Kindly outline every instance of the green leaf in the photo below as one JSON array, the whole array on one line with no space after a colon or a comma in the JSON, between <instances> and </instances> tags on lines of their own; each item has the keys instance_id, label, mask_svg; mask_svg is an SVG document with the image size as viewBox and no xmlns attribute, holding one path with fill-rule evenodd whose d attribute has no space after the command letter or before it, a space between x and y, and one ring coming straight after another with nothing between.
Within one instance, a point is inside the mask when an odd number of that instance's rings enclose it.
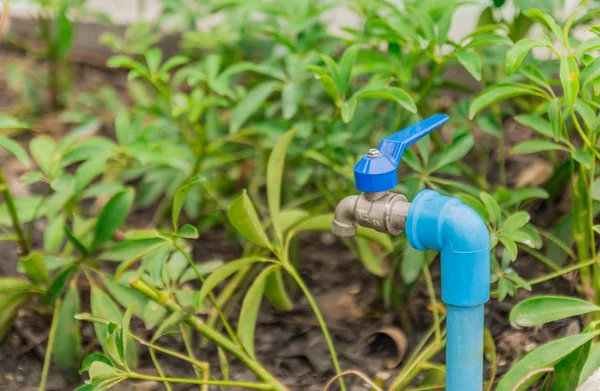
<instances>
[{"instance_id":1,"label":"green leaf","mask_svg":"<svg viewBox=\"0 0 600 391\"><path fill-rule=\"evenodd\" d=\"M564 92L565 101L571 108L575 103L579 92L580 72L576 60L572 57L562 57L560 65L560 77Z\"/></svg>"},{"instance_id":2,"label":"green leaf","mask_svg":"<svg viewBox=\"0 0 600 391\"><path fill-rule=\"evenodd\" d=\"M64 217L58 216L49 221L44 231L43 236L44 249L49 252L59 252L63 242L64 238L64 233L63 229L65 222Z\"/></svg>"},{"instance_id":3,"label":"green leaf","mask_svg":"<svg viewBox=\"0 0 600 391\"><path fill-rule=\"evenodd\" d=\"M101 175L105 172L106 166L106 161L108 160L108 156L104 155L101 155L86 161L80 165L77 169L75 176L75 189L78 194L82 192L95 178Z\"/></svg>"},{"instance_id":4,"label":"green leaf","mask_svg":"<svg viewBox=\"0 0 600 391\"><path fill-rule=\"evenodd\" d=\"M103 276L103 282L108 292L119 304L125 308L133 307L133 313L139 318L143 318L144 310L149 301L148 298L136 290L127 285L116 282L109 276Z\"/></svg>"},{"instance_id":5,"label":"green leaf","mask_svg":"<svg viewBox=\"0 0 600 391\"><path fill-rule=\"evenodd\" d=\"M161 49L157 48L150 48L144 55L151 75L156 75L159 71L163 56Z\"/></svg>"},{"instance_id":6,"label":"green leaf","mask_svg":"<svg viewBox=\"0 0 600 391\"><path fill-rule=\"evenodd\" d=\"M583 166L588 169L591 169L593 164L593 160L592 156L589 152L582 150L576 150L575 152L571 153L571 157L578 162Z\"/></svg>"},{"instance_id":7,"label":"green leaf","mask_svg":"<svg viewBox=\"0 0 600 391\"><path fill-rule=\"evenodd\" d=\"M16 157L26 168L30 168L30 163L29 158L26 151L16 142L8 138L0 136L0 147L5 149Z\"/></svg>"},{"instance_id":8,"label":"green leaf","mask_svg":"<svg viewBox=\"0 0 600 391\"><path fill-rule=\"evenodd\" d=\"M273 306L282 311L290 311L294 309L293 303L288 295L281 270L279 269L268 275L264 291L265 296Z\"/></svg>"},{"instance_id":9,"label":"green leaf","mask_svg":"<svg viewBox=\"0 0 600 391\"><path fill-rule=\"evenodd\" d=\"M546 137L553 138L553 133L552 128L550 122L537 115L529 115L518 115L513 118L520 124L524 126L534 130L540 134Z\"/></svg>"},{"instance_id":10,"label":"green leaf","mask_svg":"<svg viewBox=\"0 0 600 391\"><path fill-rule=\"evenodd\" d=\"M88 372L90 377L90 381L95 384L108 380L114 379L120 376L120 372L115 368L103 362L99 361L94 361L90 366Z\"/></svg>"},{"instance_id":11,"label":"green leaf","mask_svg":"<svg viewBox=\"0 0 600 391\"><path fill-rule=\"evenodd\" d=\"M310 217L310 213L302 209L285 209L280 211L277 224L280 228L283 233L285 233L302 221Z\"/></svg>"},{"instance_id":12,"label":"green leaf","mask_svg":"<svg viewBox=\"0 0 600 391\"><path fill-rule=\"evenodd\" d=\"M403 89L396 87L387 87L383 88L369 88L362 91L359 91L354 95L357 100L366 99L382 99L394 101L413 114L417 113L417 108L415 103L411 96Z\"/></svg>"},{"instance_id":13,"label":"green leaf","mask_svg":"<svg viewBox=\"0 0 600 391\"><path fill-rule=\"evenodd\" d=\"M600 77L600 57L597 57L590 63L586 66L581 74L582 86L584 87L594 81Z\"/></svg>"},{"instance_id":14,"label":"green leaf","mask_svg":"<svg viewBox=\"0 0 600 391\"><path fill-rule=\"evenodd\" d=\"M87 256L89 252L86 247L82 244L80 240L76 238L69 228L68 225L64 224L62 228L63 228L63 232L65 235L69 243L79 250L82 255L87 257Z\"/></svg>"},{"instance_id":15,"label":"green leaf","mask_svg":"<svg viewBox=\"0 0 600 391\"><path fill-rule=\"evenodd\" d=\"M581 60L584 54L590 51L596 50L600 48L600 37L596 37L594 38L582 40L578 47L577 46L576 55L577 60Z\"/></svg>"},{"instance_id":16,"label":"green leaf","mask_svg":"<svg viewBox=\"0 0 600 391\"><path fill-rule=\"evenodd\" d=\"M352 71L358 57L358 53L360 49L360 44L355 44L346 49L340 61L339 69L340 75L340 84L338 88L341 94L344 95L349 88L352 75Z\"/></svg>"},{"instance_id":17,"label":"green leaf","mask_svg":"<svg viewBox=\"0 0 600 391\"><path fill-rule=\"evenodd\" d=\"M0 115L0 130L32 130L31 126L25 123L19 121L11 117L1 114Z\"/></svg>"},{"instance_id":18,"label":"green leaf","mask_svg":"<svg viewBox=\"0 0 600 391\"><path fill-rule=\"evenodd\" d=\"M262 226L253 204L245 190L231 205L228 210L228 216L231 223L246 239L255 244L262 247L271 248L271 245L265 231Z\"/></svg>"},{"instance_id":19,"label":"green leaf","mask_svg":"<svg viewBox=\"0 0 600 391\"><path fill-rule=\"evenodd\" d=\"M595 126L597 118L596 113L588 104L581 100L577 99L574 106L575 111L580 115L583 120L586 127L593 130Z\"/></svg>"},{"instance_id":20,"label":"green leaf","mask_svg":"<svg viewBox=\"0 0 600 391\"><path fill-rule=\"evenodd\" d=\"M579 375L579 385L583 384L592 374L600 368L600 344L596 343L596 344L592 346L586 362L585 363Z\"/></svg>"},{"instance_id":21,"label":"green leaf","mask_svg":"<svg viewBox=\"0 0 600 391\"><path fill-rule=\"evenodd\" d=\"M49 281L49 274L43 256L38 252L33 252L25 257L21 258L20 262L24 269L26 274L30 277L33 282L47 284Z\"/></svg>"},{"instance_id":22,"label":"green leaf","mask_svg":"<svg viewBox=\"0 0 600 391\"><path fill-rule=\"evenodd\" d=\"M458 60L463 67L477 80L481 80L481 58L477 53L469 51L457 51L456 54Z\"/></svg>"},{"instance_id":23,"label":"green leaf","mask_svg":"<svg viewBox=\"0 0 600 391\"><path fill-rule=\"evenodd\" d=\"M576 390L578 386L581 372L588 358L592 342L590 341L581 346L562 359L554 368L555 369L552 384L551 391L555 391Z\"/></svg>"},{"instance_id":24,"label":"green leaf","mask_svg":"<svg viewBox=\"0 0 600 391\"><path fill-rule=\"evenodd\" d=\"M357 101L356 96L352 96L351 98L344 102L343 103L341 109L341 116L344 123L348 123L353 119L357 105Z\"/></svg>"},{"instance_id":25,"label":"green leaf","mask_svg":"<svg viewBox=\"0 0 600 391\"><path fill-rule=\"evenodd\" d=\"M490 221L490 214L486 208L486 207L480 200L473 196L466 194L462 193L458 193L453 195L454 196L473 209L486 221Z\"/></svg>"},{"instance_id":26,"label":"green leaf","mask_svg":"<svg viewBox=\"0 0 600 391\"><path fill-rule=\"evenodd\" d=\"M92 245L92 251L97 249L105 243L111 240L117 230L124 222L132 206L134 198L134 190L129 188L125 190L117 193L109 200L101 212L96 223L94 241Z\"/></svg>"},{"instance_id":27,"label":"green leaf","mask_svg":"<svg viewBox=\"0 0 600 391\"><path fill-rule=\"evenodd\" d=\"M381 251L376 251L378 247L372 247L377 245L361 237L356 237L354 238L356 245L359 258L367 270L374 275L382 277L386 275L386 271L383 266L382 263L385 254L381 254Z\"/></svg>"},{"instance_id":28,"label":"green leaf","mask_svg":"<svg viewBox=\"0 0 600 391\"><path fill-rule=\"evenodd\" d=\"M26 293L19 293L8 295L0 296L0 342L3 341L18 314L19 310L29 302L31 296L28 292Z\"/></svg>"},{"instance_id":29,"label":"green leaf","mask_svg":"<svg viewBox=\"0 0 600 391\"><path fill-rule=\"evenodd\" d=\"M211 261L206 261L196 264L196 268L201 275L207 275L213 272L224 264L222 260L213 260ZM181 284L198 278L195 271L193 268L189 267L182 273L178 280Z\"/></svg>"},{"instance_id":30,"label":"green leaf","mask_svg":"<svg viewBox=\"0 0 600 391\"><path fill-rule=\"evenodd\" d=\"M115 273L115 278L117 278L135 263L145 256L152 253L152 252L170 244L171 243L161 238L148 238L150 239L128 240L120 243L100 254L99 259L115 261L122 261Z\"/></svg>"},{"instance_id":31,"label":"green leaf","mask_svg":"<svg viewBox=\"0 0 600 391\"><path fill-rule=\"evenodd\" d=\"M298 111L302 98L302 90L300 85L294 82L289 81L285 84L282 90L282 101L283 119L288 120L294 117Z\"/></svg>"},{"instance_id":32,"label":"green leaf","mask_svg":"<svg viewBox=\"0 0 600 391\"><path fill-rule=\"evenodd\" d=\"M254 336L258 314L262 300L263 293L265 288L267 276L280 267L278 266L271 266L263 270L254 280L247 292L242 303L237 329L237 333L240 343L251 357L255 358L254 347Z\"/></svg>"},{"instance_id":33,"label":"green leaf","mask_svg":"<svg viewBox=\"0 0 600 391\"><path fill-rule=\"evenodd\" d=\"M524 391L531 383L537 379L536 377L532 378L531 382L527 382L518 387L521 380L534 371L544 367L552 366L556 362L569 354L598 335L598 332L590 332L567 337L556 340L546 344L534 350L528 354L511 368L501 380L497 386L496 391Z\"/></svg>"},{"instance_id":34,"label":"green leaf","mask_svg":"<svg viewBox=\"0 0 600 391\"><path fill-rule=\"evenodd\" d=\"M48 289L42 297L42 302L46 305L53 305L60 296L64 288L77 268L77 265L70 265L56 275L53 280Z\"/></svg>"},{"instance_id":35,"label":"green leaf","mask_svg":"<svg viewBox=\"0 0 600 391\"><path fill-rule=\"evenodd\" d=\"M198 230L193 226L189 224L185 224L185 225L181 227L177 233L177 236L189 239L197 239L199 236Z\"/></svg>"},{"instance_id":36,"label":"green leaf","mask_svg":"<svg viewBox=\"0 0 600 391\"><path fill-rule=\"evenodd\" d=\"M18 278L6 277L0 277L0 295L9 295L29 292L33 288L33 284L26 280Z\"/></svg>"},{"instance_id":37,"label":"green leaf","mask_svg":"<svg viewBox=\"0 0 600 391\"><path fill-rule=\"evenodd\" d=\"M55 147L55 143L53 139L46 135L42 135L36 137L30 141L29 148L32 155L36 162L40 168L45 174L49 175L53 161L53 154Z\"/></svg>"},{"instance_id":38,"label":"green leaf","mask_svg":"<svg viewBox=\"0 0 600 391\"><path fill-rule=\"evenodd\" d=\"M509 230L511 231L516 230L524 226L529 222L530 218L530 214L524 211L520 211L510 215L507 219L502 222L501 227L502 230Z\"/></svg>"},{"instance_id":39,"label":"green leaf","mask_svg":"<svg viewBox=\"0 0 600 391\"><path fill-rule=\"evenodd\" d=\"M72 283L67 291L63 301L60 304L57 314L57 321L55 341L53 352L54 360L57 367L63 369L78 369L82 353L81 348L79 323L75 318L75 314L79 313L80 303L79 296L76 283Z\"/></svg>"},{"instance_id":40,"label":"green leaf","mask_svg":"<svg viewBox=\"0 0 600 391\"><path fill-rule=\"evenodd\" d=\"M563 45L565 44L562 30L559 25L555 22L554 18L550 15L541 11L540 9L536 8L532 8L525 13L530 18L539 22L547 27L554 34L556 39Z\"/></svg>"},{"instance_id":41,"label":"green leaf","mask_svg":"<svg viewBox=\"0 0 600 391\"><path fill-rule=\"evenodd\" d=\"M282 231L279 225L279 215L281 204L281 199L282 181L284 170L285 160L290 143L296 133L296 129L292 129L279 138L269 157L267 168L267 176L266 181L268 204L270 216L277 236L280 240L282 237Z\"/></svg>"},{"instance_id":42,"label":"green leaf","mask_svg":"<svg viewBox=\"0 0 600 391\"><path fill-rule=\"evenodd\" d=\"M65 57L71 48L73 43L73 28L71 23L68 18L67 13L70 7L64 6L60 10L56 18L56 33L57 51L60 57L63 58Z\"/></svg>"},{"instance_id":43,"label":"green leaf","mask_svg":"<svg viewBox=\"0 0 600 391\"><path fill-rule=\"evenodd\" d=\"M481 128L481 130L488 134L492 135L496 137L503 137L503 131L501 123L498 120L496 116L492 115L483 115L478 117L477 121L477 125ZM418 143L417 146L421 145L423 143Z\"/></svg>"},{"instance_id":44,"label":"green leaf","mask_svg":"<svg viewBox=\"0 0 600 391\"><path fill-rule=\"evenodd\" d=\"M340 101L340 93L334 81L330 75L326 71L321 68L317 66L308 66L307 69L312 71L316 73L315 78L320 81L325 91L336 104L337 106Z\"/></svg>"},{"instance_id":45,"label":"green leaf","mask_svg":"<svg viewBox=\"0 0 600 391\"><path fill-rule=\"evenodd\" d=\"M496 364L497 356L496 347L494 339L492 334L488 327L485 327L484 332L484 355L487 360L494 365Z\"/></svg>"},{"instance_id":46,"label":"green leaf","mask_svg":"<svg viewBox=\"0 0 600 391\"><path fill-rule=\"evenodd\" d=\"M539 86L546 89L546 90L550 90L551 88L547 78L544 74L536 65L532 64L528 64L523 67L519 69L519 72L531 81L535 83Z\"/></svg>"},{"instance_id":47,"label":"green leaf","mask_svg":"<svg viewBox=\"0 0 600 391\"><path fill-rule=\"evenodd\" d=\"M118 307L110 297L102 290L95 286L91 286L90 303L92 314L97 317L105 319L116 324L121 324L123 317L121 312ZM109 336L109 331L108 326L100 323L93 323L98 341L106 353L108 353L107 346L107 340ZM135 344L132 338L128 338L128 345L126 360L129 367L136 367L137 356L137 352L135 348Z\"/></svg>"},{"instance_id":48,"label":"green leaf","mask_svg":"<svg viewBox=\"0 0 600 391\"><path fill-rule=\"evenodd\" d=\"M91 353L85 357L82 363L81 368L79 371L80 375L84 372L89 371L90 366L95 362L101 362L113 367L114 367L114 365L110 359L106 356L104 354L98 353Z\"/></svg>"},{"instance_id":49,"label":"green leaf","mask_svg":"<svg viewBox=\"0 0 600 391\"><path fill-rule=\"evenodd\" d=\"M590 313L600 311L600 308L594 304L578 298L559 296L541 296L527 299L514 306L510 314L510 323L515 327L530 327L547 323L561 319Z\"/></svg>"},{"instance_id":50,"label":"green leaf","mask_svg":"<svg viewBox=\"0 0 600 391\"><path fill-rule=\"evenodd\" d=\"M543 93L529 86L520 84L504 83L500 83L485 90L472 101L469 110L469 118L473 119L478 112L495 103L518 96L527 95L531 95L544 96Z\"/></svg>"},{"instance_id":51,"label":"green leaf","mask_svg":"<svg viewBox=\"0 0 600 391\"><path fill-rule=\"evenodd\" d=\"M128 307L123 317L121 324L121 330L120 334L121 339L120 343L123 349L123 357L128 357L129 353L128 351L130 347L128 342L129 340L129 331L131 319L135 308L135 303Z\"/></svg>"},{"instance_id":52,"label":"green leaf","mask_svg":"<svg viewBox=\"0 0 600 391\"><path fill-rule=\"evenodd\" d=\"M563 123L562 112L561 104L559 99L553 99L550 103L548 109L548 114L551 126L552 134L554 140L559 140L562 136Z\"/></svg>"},{"instance_id":53,"label":"green leaf","mask_svg":"<svg viewBox=\"0 0 600 391\"><path fill-rule=\"evenodd\" d=\"M413 19L413 20L417 22L417 26L420 27L423 36L426 40L430 40L435 38L435 24L433 20L429 14L424 10L420 8L410 8L409 11Z\"/></svg>"},{"instance_id":54,"label":"green leaf","mask_svg":"<svg viewBox=\"0 0 600 391\"><path fill-rule=\"evenodd\" d=\"M141 239L136 239L126 240L117 244L100 254L99 259L111 261L126 261L135 258L139 258L152 250L159 245L164 245L168 243L163 238L143 238Z\"/></svg>"},{"instance_id":55,"label":"green leaf","mask_svg":"<svg viewBox=\"0 0 600 391\"><path fill-rule=\"evenodd\" d=\"M505 235L501 234L499 236L498 234L498 239L502 244L508 253L509 258L511 262L515 260L517 260L516 259L518 255L518 249L516 244L515 241Z\"/></svg>"},{"instance_id":56,"label":"green leaf","mask_svg":"<svg viewBox=\"0 0 600 391\"><path fill-rule=\"evenodd\" d=\"M403 280L405 284L409 285L417 281L420 276L422 271L425 264L425 252L414 249L411 245L406 245L403 253L401 267L401 273Z\"/></svg>"},{"instance_id":57,"label":"green leaf","mask_svg":"<svg viewBox=\"0 0 600 391\"><path fill-rule=\"evenodd\" d=\"M474 138L470 133L463 136L456 140L443 151L436 155L436 161L431 166L428 170L431 172L437 171L437 170L450 164L460 160L462 158L471 150L474 145Z\"/></svg>"},{"instance_id":58,"label":"green leaf","mask_svg":"<svg viewBox=\"0 0 600 391\"><path fill-rule=\"evenodd\" d=\"M260 84L251 90L237 103L232 112L229 129L231 133L236 133L242 126L263 104L267 99L280 85L278 82L265 82Z\"/></svg>"},{"instance_id":59,"label":"green leaf","mask_svg":"<svg viewBox=\"0 0 600 391\"><path fill-rule=\"evenodd\" d=\"M173 227L176 231L178 228L178 222L179 216L184 204L188 194L194 186L207 180L204 176L199 175L191 178L179 187L175 193L173 201L172 212L172 221Z\"/></svg>"},{"instance_id":60,"label":"green leaf","mask_svg":"<svg viewBox=\"0 0 600 391\"><path fill-rule=\"evenodd\" d=\"M159 338L163 335L171 328L177 325L181 322L183 322L193 313L193 309L189 307L182 307L171 313L154 334L151 340L152 344Z\"/></svg>"},{"instance_id":61,"label":"green leaf","mask_svg":"<svg viewBox=\"0 0 600 391\"><path fill-rule=\"evenodd\" d=\"M336 63L331 56L324 54L319 54L319 55L325 64L335 84L336 88L340 95L344 95L340 87L343 87L343 83L339 67Z\"/></svg>"},{"instance_id":62,"label":"green leaf","mask_svg":"<svg viewBox=\"0 0 600 391\"><path fill-rule=\"evenodd\" d=\"M512 48L508 50L506 57L506 72L508 76L510 76L515 73L525 58L532 48L542 46L541 43L531 39L526 38L518 41L515 44Z\"/></svg>"},{"instance_id":63,"label":"green leaf","mask_svg":"<svg viewBox=\"0 0 600 391\"><path fill-rule=\"evenodd\" d=\"M220 267L216 270L206 279L201 288L197 293L195 299L195 308L200 308L200 305L211 291L220 283L233 274L241 270L258 262L268 262L271 260L254 257L244 258L230 262Z\"/></svg>"},{"instance_id":64,"label":"green leaf","mask_svg":"<svg viewBox=\"0 0 600 391\"><path fill-rule=\"evenodd\" d=\"M526 154L540 152L556 150L568 151L567 148L551 141L543 140L531 140L519 144L512 148L511 153L516 154Z\"/></svg>"}]
</instances>

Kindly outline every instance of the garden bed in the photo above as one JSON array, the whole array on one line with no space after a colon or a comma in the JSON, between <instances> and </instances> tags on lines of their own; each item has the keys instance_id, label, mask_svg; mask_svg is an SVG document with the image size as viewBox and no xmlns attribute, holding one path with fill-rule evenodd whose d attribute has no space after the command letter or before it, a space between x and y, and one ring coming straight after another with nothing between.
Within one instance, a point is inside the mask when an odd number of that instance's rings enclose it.
<instances>
[{"instance_id":1,"label":"garden bed","mask_svg":"<svg viewBox=\"0 0 600 391\"><path fill-rule=\"evenodd\" d=\"M343 368L364 371L367 375L385 377L393 375L395 368L387 368L387 363L396 359L397 344L389 337L380 337L375 345L369 345L364 338L385 327L401 328L396 312L384 309L378 291L381 282L360 265L355 256L330 233L304 235L301 246L300 271L317 299L333 335ZM262 306L258 321L256 342L258 359L294 390L320 390L335 373L319 327L306 301L296 292L297 309L290 313L279 313L266 303ZM531 295L548 294L573 295L575 290L567 280L559 279L537 285L532 293L521 290L517 297L500 302L492 301L486 308L486 323L493 335L498 351L499 375L507 371L516 358L540 345L557 338L578 333L581 328L580 320L559 321L536 329L516 330L508 324L508 315L514 304ZM0 347L0 389L7 391L34 391L39 384L51 318L22 309L12 331ZM218 259L226 261L238 258L242 253L236 243L223 230L210 230L194 242L194 256L198 261ZM72 64L77 92L89 91L108 82L119 91L124 86L124 76L122 72L79 61ZM408 312L414 329L408 336L408 354L432 325L431 312L422 310L429 305L425 286L421 283ZM20 51L0 49L0 112L18 100L10 91L1 72L9 63L31 66ZM507 176L514 182L540 179L522 172L540 161L535 155L509 159ZM0 242L0 276L16 275L16 244ZM57 119L61 112L54 112L41 117L35 128L58 139L64 136L65 128ZM515 266L526 280L543 275L548 271L534 259L524 255ZM18 161L5 154L1 164L15 192L19 191L19 177L25 171ZM505 132L508 140L506 150L532 136L532 131L507 120ZM79 384L64 378L58 369L52 368L50 374L47 391L72 390ZM540 216L542 224L550 226L564 210L548 209L544 202L532 206L534 217ZM164 369L174 377L193 377L193 369L183 367L179 361L165 356ZM129 225L142 228L151 226L152 208L138 212L129 218ZM96 342L92 326L88 324L82 330L84 350L92 350ZM245 367L234 364L231 369L232 379L248 380L254 377ZM215 348L198 351L198 357L209 361L215 369L219 365ZM149 355L141 352L141 373L155 373ZM146 391L164 389L158 382L143 382L132 389ZM439 294L439 266L433 266L432 273ZM367 389L360 380L353 379L348 382L357 390ZM139 322L133 326L137 334L151 336ZM38 238L45 224L38 221L34 229ZM179 350L185 349L180 342L170 338L168 345L175 344ZM455 69L456 77L468 80L468 75ZM496 174L493 162L488 175L493 178ZM448 107L458 97L448 96ZM28 140L25 134L21 140L25 145ZM46 66L43 62L36 61L37 66ZM133 385L116 387L125 390Z\"/></svg>"},{"instance_id":2,"label":"garden bed","mask_svg":"<svg viewBox=\"0 0 600 391\"><path fill-rule=\"evenodd\" d=\"M451 304L476 306L487 292L487 262L462 271L479 281L442 294L438 249L446 259L491 262L491 299L485 308L484 391L575 391L600 364L600 321L600 273L595 220L600 210L600 180L597 176L600 80L598 9L584 1L573 13L548 2L536 8L524 1L511 8L498 1L483 10L477 25L465 38L450 33L458 3L408 0L402 9L385 0L342 2L358 23L334 33L325 16L330 1L256 2L207 1L190 7L166 0L159 19L122 27L74 22L74 17L88 14L83 4L44 3L36 21L12 20L13 27L0 51L0 288L0 390L55 391L230 389L306 390L345 389L333 376L343 376L348 390L425 391L462 386L454 361L445 362L444 350L460 344L479 347L482 341L469 335L457 339L456 314L468 312L481 332L480 308L459 309ZM415 250L404 235L388 235L408 218L407 237L434 235L433 224L422 226L421 209L451 218L460 210L474 226L459 229L437 220L437 244L423 242L428 251ZM352 173L355 160L392 133L409 127L411 148L368 152L366 173ZM346 197L357 193L355 182L362 190L379 192L384 187L421 201L410 208L397 199L364 197L351 208ZM358 180L379 163L393 163L400 179L365 187ZM478 358L471 360L470 389L480 389ZM393 222L380 220L377 210L393 201ZM334 237L350 234L346 218L359 224L353 238ZM595 38L579 41L578 30L588 31ZM445 233L462 235L446 244ZM541 57L533 50L545 50L551 57ZM365 216L361 203L371 203Z\"/></svg>"}]
</instances>

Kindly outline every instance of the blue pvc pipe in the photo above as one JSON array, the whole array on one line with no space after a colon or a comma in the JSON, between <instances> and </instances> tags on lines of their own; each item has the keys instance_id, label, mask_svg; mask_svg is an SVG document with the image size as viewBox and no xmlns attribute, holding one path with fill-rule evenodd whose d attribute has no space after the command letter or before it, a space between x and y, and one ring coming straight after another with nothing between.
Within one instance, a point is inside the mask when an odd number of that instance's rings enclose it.
<instances>
[{"instance_id":1,"label":"blue pvc pipe","mask_svg":"<svg viewBox=\"0 0 600 391\"><path fill-rule=\"evenodd\" d=\"M475 211L457 199L441 195L435 191L425 190L418 194L411 204L406 223L406 232L410 245L419 250L433 249L441 251L442 289L442 299L447 305L447 337L446 360L447 370L446 391L481 391L483 374L483 315L484 303L489 300L490 290L490 249L489 232L485 223Z\"/></svg>"},{"instance_id":2,"label":"blue pvc pipe","mask_svg":"<svg viewBox=\"0 0 600 391\"><path fill-rule=\"evenodd\" d=\"M447 306L447 335L446 358L446 391L469 390L481 390L483 382L483 356L484 304L470 307Z\"/></svg>"}]
</instances>

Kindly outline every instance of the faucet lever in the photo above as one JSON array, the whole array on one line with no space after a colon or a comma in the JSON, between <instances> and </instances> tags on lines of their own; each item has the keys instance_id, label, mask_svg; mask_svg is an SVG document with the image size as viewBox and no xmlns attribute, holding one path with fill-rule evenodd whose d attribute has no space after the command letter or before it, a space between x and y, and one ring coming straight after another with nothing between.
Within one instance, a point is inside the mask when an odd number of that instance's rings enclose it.
<instances>
[{"instance_id":1,"label":"faucet lever","mask_svg":"<svg viewBox=\"0 0 600 391\"><path fill-rule=\"evenodd\" d=\"M368 193L386 191L393 189L398 183L398 178L396 172L401 161L404 150L446 122L450 118L446 115L442 114L436 114L418 123L396 133L382 140L379 146L378 150L371 149L368 154L364 155L354 167L355 184L358 190Z\"/></svg>"}]
</instances>

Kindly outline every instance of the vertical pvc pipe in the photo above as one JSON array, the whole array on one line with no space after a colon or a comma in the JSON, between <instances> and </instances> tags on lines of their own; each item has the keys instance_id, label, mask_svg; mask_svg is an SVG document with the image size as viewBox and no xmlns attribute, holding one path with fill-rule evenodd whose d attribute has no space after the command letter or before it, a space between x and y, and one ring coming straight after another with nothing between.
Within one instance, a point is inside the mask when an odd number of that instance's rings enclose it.
<instances>
[{"instance_id":1,"label":"vertical pvc pipe","mask_svg":"<svg viewBox=\"0 0 600 391\"><path fill-rule=\"evenodd\" d=\"M446 385L446 391L482 390L483 380L483 357L484 304L471 307L460 307L448 305L447 310Z\"/></svg>"},{"instance_id":2,"label":"vertical pvc pipe","mask_svg":"<svg viewBox=\"0 0 600 391\"><path fill-rule=\"evenodd\" d=\"M490 251L489 232L485 223L475 211L457 199L441 195L435 191L425 190L418 194L411 205L406 222L406 232L410 245L417 249L422 250L432 249L441 251L442 289L442 299L447 305L447 333L446 364L447 368L446 391L481 391L483 381L484 303L489 300L490 268Z\"/></svg>"}]
</instances>

